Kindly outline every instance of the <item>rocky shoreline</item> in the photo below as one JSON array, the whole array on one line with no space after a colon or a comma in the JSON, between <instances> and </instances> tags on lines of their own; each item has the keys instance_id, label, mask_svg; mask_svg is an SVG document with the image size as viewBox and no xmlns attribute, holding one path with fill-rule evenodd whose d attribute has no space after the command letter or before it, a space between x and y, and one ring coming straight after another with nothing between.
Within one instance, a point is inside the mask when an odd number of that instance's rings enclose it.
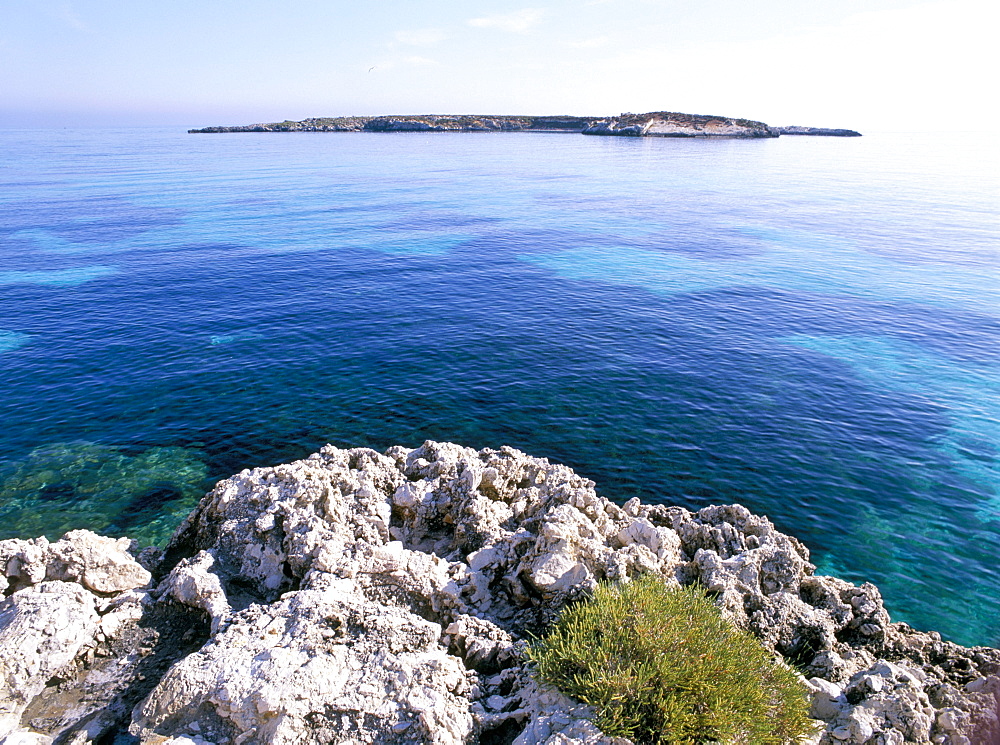
<instances>
[{"instance_id":1,"label":"rocky shoreline","mask_svg":"<svg viewBox=\"0 0 1000 745\"><path fill-rule=\"evenodd\" d=\"M777 128L780 135L819 136L848 137L853 137L862 136L859 132L848 129L805 127L800 126L786 126Z\"/></svg>"},{"instance_id":2,"label":"rocky shoreline","mask_svg":"<svg viewBox=\"0 0 1000 745\"><path fill-rule=\"evenodd\" d=\"M648 572L682 583L701 582L728 616L801 671L812 693L812 714L823 726L814 743L931 744L977 745L1000 742L1000 649L962 647L890 621L877 588L816 575L806 548L739 504L690 511L632 500L620 506L596 495L593 484L568 468L506 448L480 451L429 441L418 449L344 450L329 446L299 462L242 472L217 484L176 532L165 550L135 551L130 543L75 530L53 544L44 539L0 541L0 743L126 743L189 745L262 743L624 744L599 733L587 708L533 682L523 654L526 637L541 632L566 603L586 593L599 580L624 580Z\"/></svg>"},{"instance_id":3,"label":"rocky shoreline","mask_svg":"<svg viewBox=\"0 0 1000 745\"><path fill-rule=\"evenodd\" d=\"M804 127L772 127L762 122L718 116L692 115L675 112L651 112L643 114L627 113L611 117L476 115L424 115L312 118L302 120L238 126L218 126L187 130L191 133L274 132L503 132L523 131L578 133L588 135L637 137L770 138L784 134L826 136L861 136L853 130Z\"/></svg>"}]
</instances>

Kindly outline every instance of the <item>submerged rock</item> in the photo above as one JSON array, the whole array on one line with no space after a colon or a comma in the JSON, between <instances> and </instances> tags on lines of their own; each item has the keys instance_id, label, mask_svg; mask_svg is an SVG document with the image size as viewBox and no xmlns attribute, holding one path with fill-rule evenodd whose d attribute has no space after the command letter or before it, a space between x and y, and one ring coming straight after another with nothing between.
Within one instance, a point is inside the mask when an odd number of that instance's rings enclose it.
<instances>
[{"instance_id":1,"label":"submerged rock","mask_svg":"<svg viewBox=\"0 0 1000 745\"><path fill-rule=\"evenodd\" d=\"M524 657L525 639L544 630L567 602L583 596L601 580L625 581L649 571L680 583L700 582L715 593L725 614L806 673L812 693L812 715L826 724L818 743L991 743L999 739L1000 650L963 648L889 620L877 588L816 575L803 545L739 505L687 510L632 501L620 506L596 495L593 484L568 468L506 448L479 451L431 441L416 450L343 450L328 446L303 461L243 472L219 483L177 530L156 569L157 585L120 543L78 531L53 544L41 541L0 541L0 566L9 597L0 606L0 638L31 641L0 645L0 744L39 736L83 744L127 730L142 743L614 743L594 726L590 709L534 682Z\"/></svg>"},{"instance_id":2,"label":"submerged rock","mask_svg":"<svg viewBox=\"0 0 1000 745\"><path fill-rule=\"evenodd\" d=\"M138 452L126 448L87 442L52 443L35 449L19 460L0 460L0 539L44 535L54 539L75 528L85 528L116 535L127 535L145 545L166 542L178 522L195 507L209 484L207 467L197 450L177 447L154 447Z\"/></svg>"}]
</instances>

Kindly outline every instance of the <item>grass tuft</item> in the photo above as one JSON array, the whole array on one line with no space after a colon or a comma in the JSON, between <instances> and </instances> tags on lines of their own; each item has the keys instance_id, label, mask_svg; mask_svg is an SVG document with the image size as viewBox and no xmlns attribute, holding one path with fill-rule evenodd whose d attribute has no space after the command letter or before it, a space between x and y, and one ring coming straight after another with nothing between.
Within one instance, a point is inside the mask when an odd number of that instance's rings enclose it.
<instances>
[{"instance_id":1,"label":"grass tuft","mask_svg":"<svg viewBox=\"0 0 1000 745\"><path fill-rule=\"evenodd\" d=\"M595 708L595 724L608 735L628 738L638 743L740 743L762 745L796 742L816 731L817 723L809 718L807 689L791 668L771 655L756 638L727 621L701 587L668 586L659 578L647 574L626 585L600 584L591 600L566 608L547 636L531 645L528 653L536 668L536 679Z\"/></svg>"}]
</instances>

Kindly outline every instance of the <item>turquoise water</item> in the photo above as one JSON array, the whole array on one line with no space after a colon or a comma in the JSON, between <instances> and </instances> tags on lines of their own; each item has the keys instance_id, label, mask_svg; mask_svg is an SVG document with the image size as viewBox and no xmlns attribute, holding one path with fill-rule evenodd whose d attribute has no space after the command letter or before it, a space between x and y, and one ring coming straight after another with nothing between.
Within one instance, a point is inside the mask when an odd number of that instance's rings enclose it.
<instances>
[{"instance_id":1,"label":"turquoise water","mask_svg":"<svg viewBox=\"0 0 1000 745\"><path fill-rule=\"evenodd\" d=\"M964 643L1000 643L1000 184L997 145L965 136L878 134L856 139L792 138L758 141L639 140L544 134L290 134L191 135L166 129L0 131L0 424L0 537L50 535L81 526L160 543L214 480L245 468L302 456L329 442L342 446L417 445L427 437L481 447L506 444L568 464L596 481L603 496L698 506L739 500L805 541L822 571L879 585L895 618Z\"/></svg>"}]
</instances>

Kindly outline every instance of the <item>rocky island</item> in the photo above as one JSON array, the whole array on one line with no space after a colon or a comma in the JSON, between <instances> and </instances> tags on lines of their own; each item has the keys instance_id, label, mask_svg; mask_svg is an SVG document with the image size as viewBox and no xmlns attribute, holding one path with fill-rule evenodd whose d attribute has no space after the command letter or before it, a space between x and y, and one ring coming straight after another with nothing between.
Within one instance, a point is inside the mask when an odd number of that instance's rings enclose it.
<instances>
[{"instance_id":1,"label":"rocky island","mask_svg":"<svg viewBox=\"0 0 1000 745\"><path fill-rule=\"evenodd\" d=\"M632 500L620 505L596 495L594 484L569 469L509 448L477 450L429 441L417 449L324 449L296 463L244 471L215 485L162 549L137 550L129 541L74 530L52 544L44 538L0 542L0 744L139 742L164 745L335 743L625 745L599 732L587 707L535 682L524 653L526 639L543 631L566 604L587 594L599 580L620 581L651 573L673 583L704 585L726 616L794 666L807 682L819 744L1000 743L1000 649L965 648L890 620L876 586L815 575L806 547L739 504L689 510Z\"/></svg>"},{"instance_id":2,"label":"rocky island","mask_svg":"<svg viewBox=\"0 0 1000 745\"><path fill-rule=\"evenodd\" d=\"M693 115L674 112L651 112L643 114L626 113L612 117L471 115L417 115L319 118L239 126L219 126L187 130L191 133L278 132L478 132L504 131L564 132L595 135L637 137L764 138L778 137L783 134L833 136L861 136L853 130L804 127L773 127L758 121L717 116Z\"/></svg>"},{"instance_id":3,"label":"rocky island","mask_svg":"<svg viewBox=\"0 0 1000 745\"><path fill-rule=\"evenodd\" d=\"M862 136L858 131L847 129L806 127L802 126L786 126L777 128L780 135L830 136L841 137L853 137Z\"/></svg>"}]
</instances>

